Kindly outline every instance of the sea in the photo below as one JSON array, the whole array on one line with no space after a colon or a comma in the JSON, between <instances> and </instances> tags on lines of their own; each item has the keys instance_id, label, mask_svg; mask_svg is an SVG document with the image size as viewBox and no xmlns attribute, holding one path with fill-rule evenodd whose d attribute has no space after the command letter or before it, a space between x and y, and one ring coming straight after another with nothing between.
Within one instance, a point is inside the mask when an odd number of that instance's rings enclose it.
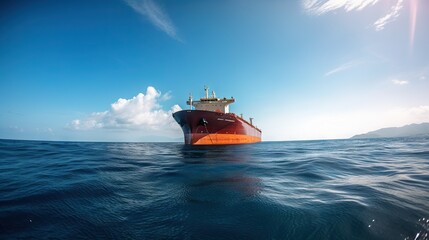
<instances>
[{"instance_id":1,"label":"sea","mask_svg":"<svg viewBox=\"0 0 429 240\"><path fill-rule=\"evenodd\" d=\"M429 137L414 138L362 139L307 141L265 142L247 145L193 147L178 143L121 143L0 140L0 239L411 239L428 239L429 227Z\"/></svg>"}]
</instances>

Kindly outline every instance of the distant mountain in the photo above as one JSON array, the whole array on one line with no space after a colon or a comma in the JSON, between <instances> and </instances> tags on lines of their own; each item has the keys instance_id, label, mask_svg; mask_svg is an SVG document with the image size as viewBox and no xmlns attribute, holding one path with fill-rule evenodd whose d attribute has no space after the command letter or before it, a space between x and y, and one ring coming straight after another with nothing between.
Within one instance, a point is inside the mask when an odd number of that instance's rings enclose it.
<instances>
[{"instance_id":1,"label":"distant mountain","mask_svg":"<svg viewBox=\"0 0 429 240\"><path fill-rule=\"evenodd\" d=\"M414 124L406 125L402 127L396 127L384 128L366 133L353 136L352 139L365 138L381 138L398 137L419 136L429 136L429 123L422 123L420 124Z\"/></svg>"}]
</instances>

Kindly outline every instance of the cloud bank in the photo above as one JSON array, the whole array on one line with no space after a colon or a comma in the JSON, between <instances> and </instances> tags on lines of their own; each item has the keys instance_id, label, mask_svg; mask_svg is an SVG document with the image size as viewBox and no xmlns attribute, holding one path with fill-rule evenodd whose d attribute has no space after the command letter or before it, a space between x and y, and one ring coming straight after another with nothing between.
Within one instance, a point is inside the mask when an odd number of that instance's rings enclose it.
<instances>
[{"instance_id":1,"label":"cloud bank","mask_svg":"<svg viewBox=\"0 0 429 240\"><path fill-rule=\"evenodd\" d=\"M154 25L159 29L174 39L181 41L178 35L176 28L168 16L160 6L156 4L153 0L124 0L130 7L142 16L146 18Z\"/></svg>"},{"instance_id":2,"label":"cloud bank","mask_svg":"<svg viewBox=\"0 0 429 240\"><path fill-rule=\"evenodd\" d=\"M399 127L410 124L417 123L429 122L429 105L421 105L419 106L394 108L390 109L350 109L349 111L341 112L317 113L306 113L302 115L290 116L285 116L284 119L288 124L280 126L274 122L277 119L267 119L262 128L264 132L263 138L273 140L297 140L320 139L338 139L349 138L355 135L364 133L387 127Z\"/></svg>"},{"instance_id":3,"label":"cloud bank","mask_svg":"<svg viewBox=\"0 0 429 240\"><path fill-rule=\"evenodd\" d=\"M178 127L171 115L175 112L181 110L180 106L176 105L172 106L168 111L163 110L160 104L160 102L170 98L170 93L162 94L153 87L149 86L146 91L146 93L140 93L132 98L128 99L119 98L116 102L112 103L109 110L102 112L96 112L92 113L86 118L73 120L69 125L72 129L79 130L104 129L140 130L145 130L145 134L162 135L167 135L173 131L177 131Z\"/></svg>"}]
</instances>

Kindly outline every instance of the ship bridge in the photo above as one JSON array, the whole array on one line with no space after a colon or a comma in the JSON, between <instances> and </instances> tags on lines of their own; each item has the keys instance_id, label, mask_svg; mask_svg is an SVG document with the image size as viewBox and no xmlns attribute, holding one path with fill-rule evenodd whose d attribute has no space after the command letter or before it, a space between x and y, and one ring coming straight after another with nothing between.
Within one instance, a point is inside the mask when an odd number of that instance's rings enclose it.
<instances>
[{"instance_id":1,"label":"ship bridge","mask_svg":"<svg viewBox=\"0 0 429 240\"><path fill-rule=\"evenodd\" d=\"M205 97L195 101L192 98L192 96L190 96L186 104L191 106L191 110L193 106L196 110L201 110L217 112L224 113L229 113L229 104L230 104L236 101L233 97L226 99L228 98L217 98L215 93L213 90L211 96L209 96L209 89L210 88L206 87L204 88L205 92Z\"/></svg>"}]
</instances>

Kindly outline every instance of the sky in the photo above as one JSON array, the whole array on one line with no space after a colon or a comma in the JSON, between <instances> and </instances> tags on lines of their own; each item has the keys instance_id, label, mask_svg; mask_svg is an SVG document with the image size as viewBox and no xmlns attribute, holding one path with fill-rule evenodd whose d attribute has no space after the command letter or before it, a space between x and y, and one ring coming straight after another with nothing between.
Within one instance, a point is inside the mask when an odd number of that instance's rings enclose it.
<instances>
[{"instance_id":1,"label":"sky","mask_svg":"<svg viewBox=\"0 0 429 240\"><path fill-rule=\"evenodd\" d=\"M181 129L171 116L173 112L187 108L186 101L190 93L195 98L203 97L205 84L220 97L234 97L237 101L229 107L232 112L254 118L254 122L262 131L262 140L268 141L327 139L341 139L385 127L397 127L413 123L429 122L429 1L423 0L228 0L213 1L199 0L93 0L89 1L23 0L13 0L0 2L0 138L9 139L76 141L184 141Z\"/></svg>"}]
</instances>

